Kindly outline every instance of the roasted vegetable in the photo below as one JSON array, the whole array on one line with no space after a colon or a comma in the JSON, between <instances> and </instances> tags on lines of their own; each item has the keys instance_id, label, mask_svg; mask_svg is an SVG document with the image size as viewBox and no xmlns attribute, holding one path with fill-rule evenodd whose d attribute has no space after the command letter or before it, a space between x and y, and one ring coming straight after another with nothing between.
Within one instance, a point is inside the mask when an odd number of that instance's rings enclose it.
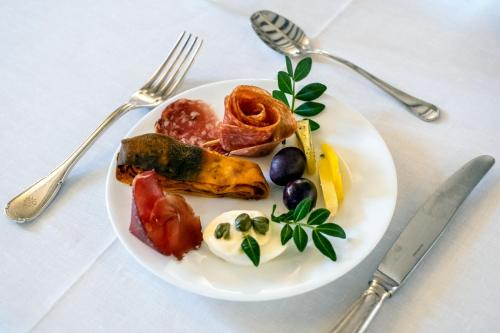
<instances>
[{"instance_id":1,"label":"roasted vegetable","mask_svg":"<svg viewBox=\"0 0 500 333\"><path fill-rule=\"evenodd\" d=\"M266 181L259 166L253 162L233 157L229 157L194 146L184 144L165 135L155 134L146 134L123 140L117 159L116 179L130 185L135 176L147 170L155 170L158 174L161 187L172 193L180 193L210 196L223 196L248 199L259 199L267 197L269 193L269 186Z\"/></svg>"}]
</instances>

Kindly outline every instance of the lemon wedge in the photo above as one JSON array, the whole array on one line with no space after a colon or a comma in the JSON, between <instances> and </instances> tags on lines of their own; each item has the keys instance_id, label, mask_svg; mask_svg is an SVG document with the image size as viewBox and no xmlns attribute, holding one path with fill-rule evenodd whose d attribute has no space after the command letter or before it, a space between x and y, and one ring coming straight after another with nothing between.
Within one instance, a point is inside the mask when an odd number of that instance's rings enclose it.
<instances>
[{"instance_id":1,"label":"lemon wedge","mask_svg":"<svg viewBox=\"0 0 500 333\"><path fill-rule=\"evenodd\" d=\"M296 135L299 143L306 157L307 169L308 174L314 174L316 170L316 162L315 155L309 123L309 120L305 119L297 122L298 127L297 128Z\"/></svg>"},{"instance_id":2,"label":"lemon wedge","mask_svg":"<svg viewBox=\"0 0 500 333\"><path fill-rule=\"evenodd\" d=\"M341 203L344 197L344 192L342 178L340 171L339 160L338 156L332 146L328 144L324 143L321 146L322 153L324 154L324 159L328 164L330 168L332 176L332 181L334 185L337 198L338 202Z\"/></svg>"},{"instance_id":3,"label":"lemon wedge","mask_svg":"<svg viewBox=\"0 0 500 333\"><path fill-rule=\"evenodd\" d=\"M326 208L330 211L332 218L337 214L339 204L333 179L333 175L329 163L325 158L321 158L318 163L319 169L319 173L320 183Z\"/></svg>"}]
</instances>

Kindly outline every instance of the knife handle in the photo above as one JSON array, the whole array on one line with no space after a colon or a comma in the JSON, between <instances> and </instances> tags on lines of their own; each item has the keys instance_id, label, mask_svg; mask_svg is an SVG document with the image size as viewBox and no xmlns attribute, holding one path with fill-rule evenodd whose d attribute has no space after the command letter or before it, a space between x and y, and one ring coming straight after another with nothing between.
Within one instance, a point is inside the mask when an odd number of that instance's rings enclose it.
<instances>
[{"instance_id":1,"label":"knife handle","mask_svg":"<svg viewBox=\"0 0 500 333\"><path fill-rule=\"evenodd\" d=\"M384 300L391 295L379 282L376 278L370 284L368 289L355 301L349 310L340 321L332 330L331 333L339 333L364 332L373 318L380 308Z\"/></svg>"}]
</instances>

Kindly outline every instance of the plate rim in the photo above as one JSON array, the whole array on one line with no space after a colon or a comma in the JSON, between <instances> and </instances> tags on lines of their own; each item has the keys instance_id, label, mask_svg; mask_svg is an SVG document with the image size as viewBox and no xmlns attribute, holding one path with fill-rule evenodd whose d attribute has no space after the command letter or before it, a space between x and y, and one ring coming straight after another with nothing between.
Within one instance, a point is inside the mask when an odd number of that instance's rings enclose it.
<instances>
[{"instance_id":1,"label":"plate rim","mask_svg":"<svg viewBox=\"0 0 500 333\"><path fill-rule=\"evenodd\" d=\"M171 276L162 275L157 272L132 250L117 228L109 205L110 199L110 188L109 183L115 180L113 166L116 156L120 149L120 143L114 151L106 173L105 190L105 203L109 221L117 237L130 255L143 267L148 271L157 277L173 286L189 292L195 294L211 298L229 301L246 302L251 302L277 300L300 295L322 287L332 283L341 278L351 271L356 267L371 254L388 230L393 218L398 198L398 181L396 169L393 157L384 139L372 123L362 114L334 96L327 94L337 102L350 111L358 115L365 123L379 138L390 162L390 168L389 172L393 181L393 188L391 192L393 196L391 208L385 228L373 245L366 250L366 253L353 262L352 266L346 269L337 277L330 281L321 280L314 283L300 283L295 285L291 288L272 293L240 294L236 294L229 292L217 291L195 287L179 279L175 279ZM184 90L177 93L150 110L137 120L122 138L128 137L143 121L147 117L158 108L163 108L167 103L171 103L181 95L190 93L191 91L206 88L211 86L232 83L237 84L244 84L260 82L276 82L276 80L260 78L256 79L250 78L240 78L216 81L213 81Z\"/></svg>"}]
</instances>

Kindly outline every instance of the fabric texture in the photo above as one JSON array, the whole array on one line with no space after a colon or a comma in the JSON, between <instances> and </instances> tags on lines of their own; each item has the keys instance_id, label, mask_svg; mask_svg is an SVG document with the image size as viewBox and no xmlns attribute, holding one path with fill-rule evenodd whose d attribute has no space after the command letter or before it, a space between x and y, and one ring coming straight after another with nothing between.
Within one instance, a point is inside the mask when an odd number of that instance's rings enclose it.
<instances>
[{"instance_id":1,"label":"fabric texture","mask_svg":"<svg viewBox=\"0 0 500 333\"><path fill-rule=\"evenodd\" d=\"M2 215L0 223L0 332L327 332L365 288L377 264L413 215L435 188L464 163L479 154L490 154L500 159L500 42L500 3L496 1L408 1L386 0L358 1L171 1L22 1L6 0L0 3L0 100L0 132L3 174L0 178L0 203L4 203L35 180L46 175L85 139L107 114L127 99L161 62L182 29L200 35L206 42L179 91L209 82L238 78L273 78L277 70L284 68L284 59L261 42L251 29L248 16L254 9L275 9L300 24L311 37L314 45L348 59L401 89L439 105L445 113L437 123L424 123L408 113L405 108L353 71L324 59L315 57L311 77L329 86L327 92L367 117L387 142L397 168L399 188L398 201L393 221L382 241L364 261L344 277L320 289L290 299L253 303L236 303L210 299L182 291L158 279L140 266L118 241L107 218L104 196L106 171L121 138L146 111L137 110L120 119L92 147L73 170L57 199L36 222L19 226ZM372 332L499 332L500 292L496 284L500 279L500 174L498 162L461 207L442 238L401 290L386 302L368 331Z\"/></svg>"}]
</instances>

